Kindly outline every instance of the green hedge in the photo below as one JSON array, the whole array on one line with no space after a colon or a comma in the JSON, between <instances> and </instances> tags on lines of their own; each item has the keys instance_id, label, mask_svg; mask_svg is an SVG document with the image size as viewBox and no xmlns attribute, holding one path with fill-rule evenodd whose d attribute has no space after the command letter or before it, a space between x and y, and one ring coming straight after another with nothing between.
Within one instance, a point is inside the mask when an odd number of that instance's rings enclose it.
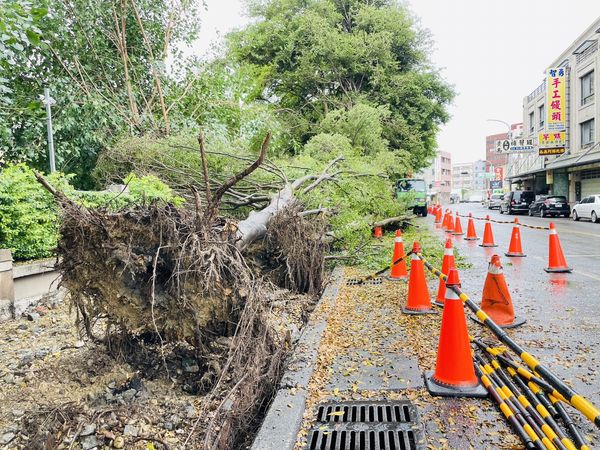
<instances>
[{"instance_id":1,"label":"green hedge","mask_svg":"<svg viewBox=\"0 0 600 450\"><path fill-rule=\"evenodd\" d=\"M4 168L0 174L0 248L10 248L16 261L50 257L57 243L59 222L57 206L53 198L37 181L31 169L24 164L16 164ZM123 182L128 185L129 193L120 195L110 192L76 191L69 183L70 177L58 173L47 176L51 184L74 200L88 207L100 207L118 210L129 205L159 200L179 206L184 202L183 198L174 195L172 189L154 176L138 177L131 173Z\"/></svg>"}]
</instances>

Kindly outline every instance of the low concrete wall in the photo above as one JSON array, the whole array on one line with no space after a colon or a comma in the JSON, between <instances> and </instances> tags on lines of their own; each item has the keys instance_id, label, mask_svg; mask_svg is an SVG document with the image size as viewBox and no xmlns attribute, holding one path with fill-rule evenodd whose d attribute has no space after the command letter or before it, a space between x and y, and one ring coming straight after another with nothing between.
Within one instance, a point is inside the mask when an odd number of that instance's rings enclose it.
<instances>
[{"instance_id":1,"label":"low concrete wall","mask_svg":"<svg viewBox=\"0 0 600 450\"><path fill-rule=\"evenodd\" d=\"M59 275L54 266L55 261L51 259L16 265L12 262L10 251L5 249L0 249L0 321L4 321L19 317L29 307L43 301L54 303L61 301L64 296L63 290L58 288L59 280Z\"/></svg>"}]
</instances>

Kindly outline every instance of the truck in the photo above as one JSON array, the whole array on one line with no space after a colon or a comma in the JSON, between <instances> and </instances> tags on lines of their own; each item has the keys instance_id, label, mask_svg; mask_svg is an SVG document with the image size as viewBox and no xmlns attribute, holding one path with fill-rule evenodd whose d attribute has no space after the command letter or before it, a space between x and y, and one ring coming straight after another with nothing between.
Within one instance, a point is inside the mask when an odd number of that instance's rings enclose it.
<instances>
[{"instance_id":1,"label":"truck","mask_svg":"<svg viewBox=\"0 0 600 450\"><path fill-rule=\"evenodd\" d=\"M395 186L395 194L397 199L405 201L410 209L412 209L415 215L427 216L427 189L425 180L416 178L403 178L397 180Z\"/></svg>"}]
</instances>

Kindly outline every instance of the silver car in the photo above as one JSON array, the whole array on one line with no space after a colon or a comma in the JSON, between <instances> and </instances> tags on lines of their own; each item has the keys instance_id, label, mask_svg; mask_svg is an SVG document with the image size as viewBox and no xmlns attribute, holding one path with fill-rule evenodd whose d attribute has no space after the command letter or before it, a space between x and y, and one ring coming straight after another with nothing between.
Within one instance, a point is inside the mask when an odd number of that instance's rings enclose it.
<instances>
[{"instance_id":1,"label":"silver car","mask_svg":"<svg viewBox=\"0 0 600 450\"><path fill-rule=\"evenodd\" d=\"M502 194L492 194L487 203L488 209L492 210L493 209L500 209L500 204L502 200L503 196Z\"/></svg>"},{"instance_id":2,"label":"silver car","mask_svg":"<svg viewBox=\"0 0 600 450\"><path fill-rule=\"evenodd\" d=\"M584 198L572 208L572 216L573 220L577 221L582 218L589 219L593 222L598 222L600 217L600 195L591 195Z\"/></svg>"}]
</instances>

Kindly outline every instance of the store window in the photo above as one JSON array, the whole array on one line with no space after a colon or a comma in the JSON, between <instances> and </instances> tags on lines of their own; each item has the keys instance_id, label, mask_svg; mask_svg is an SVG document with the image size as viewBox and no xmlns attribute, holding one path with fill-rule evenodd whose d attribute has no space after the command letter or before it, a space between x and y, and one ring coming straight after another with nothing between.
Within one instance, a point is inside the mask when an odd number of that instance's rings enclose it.
<instances>
[{"instance_id":1,"label":"store window","mask_svg":"<svg viewBox=\"0 0 600 450\"><path fill-rule=\"evenodd\" d=\"M594 97L594 71L592 71L580 78L581 84L581 104L585 105L593 101Z\"/></svg>"},{"instance_id":2,"label":"store window","mask_svg":"<svg viewBox=\"0 0 600 450\"><path fill-rule=\"evenodd\" d=\"M592 119L587 121L580 124L581 136L581 146L587 146L593 144L595 140L595 121L596 120Z\"/></svg>"},{"instance_id":3,"label":"store window","mask_svg":"<svg viewBox=\"0 0 600 450\"><path fill-rule=\"evenodd\" d=\"M532 134L535 130L535 123L534 112L530 112L532 113L529 113L529 123L530 131Z\"/></svg>"}]
</instances>

